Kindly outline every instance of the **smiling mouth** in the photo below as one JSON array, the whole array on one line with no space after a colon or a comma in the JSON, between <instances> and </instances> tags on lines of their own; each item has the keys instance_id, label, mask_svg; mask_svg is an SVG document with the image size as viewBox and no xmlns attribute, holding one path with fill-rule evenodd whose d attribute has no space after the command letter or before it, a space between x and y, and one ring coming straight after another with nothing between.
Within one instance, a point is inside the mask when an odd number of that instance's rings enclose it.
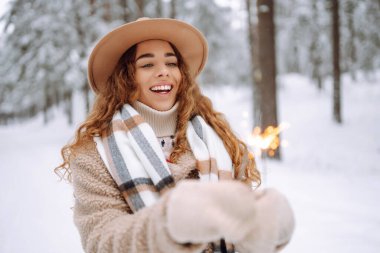
<instances>
[{"instance_id":1,"label":"smiling mouth","mask_svg":"<svg viewBox=\"0 0 380 253\"><path fill-rule=\"evenodd\" d=\"M153 92L163 94L169 93L173 88L173 86L171 85L158 85L153 87L152 87L149 89Z\"/></svg>"}]
</instances>

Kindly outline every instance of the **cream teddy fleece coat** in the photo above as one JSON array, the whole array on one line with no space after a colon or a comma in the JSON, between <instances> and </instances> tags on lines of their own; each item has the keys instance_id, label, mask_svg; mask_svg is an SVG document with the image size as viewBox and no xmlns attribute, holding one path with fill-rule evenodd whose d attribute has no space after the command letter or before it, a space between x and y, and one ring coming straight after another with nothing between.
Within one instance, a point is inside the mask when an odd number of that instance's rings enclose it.
<instances>
[{"instance_id":1,"label":"cream teddy fleece coat","mask_svg":"<svg viewBox=\"0 0 380 253\"><path fill-rule=\"evenodd\" d=\"M119 253L124 252L138 253L149 252L155 253L182 252L200 252L207 246L204 244L181 244L176 242L168 235L165 222L165 209L167 197L165 196L153 206L147 207L134 214L133 214L120 192L112 177L106 168L97 151L94 143L88 143L76 151L76 155L71 161L75 202L74 209L74 222L78 229L85 252ZM180 158L179 165L171 165L171 170L176 181L186 177L195 167L195 159L190 155L186 155Z\"/></svg>"},{"instance_id":2,"label":"cream teddy fleece coat","mask_svg":"<svg viewBox=\"0 0 380 253\"><path fill-rule=\"evenodd\" d=\"M74 222L78 229L85 252L90 253L100 252L105 253L119 253L123 252L140 253L148 252L155 253L184 253L201 252L207 247L207 243L179 243L173 239L168 230L167 208L170 191L166 194L154 205L143 209L133 214L123 197L100 157L93 142L90 142L76 150L76 154L70 161L72 172L75 202L74 209ZM194 177L195 159L191 153L187 153L180 158L177 164L169 164L170 169L176 182L185 178ZM294 224L290 218L286 229L281 231L280 245L286 244L290 239ZM262 253L259 248L255 253ZM279 231L272 231L278 234Z\"/></svg>"}]
</instances>

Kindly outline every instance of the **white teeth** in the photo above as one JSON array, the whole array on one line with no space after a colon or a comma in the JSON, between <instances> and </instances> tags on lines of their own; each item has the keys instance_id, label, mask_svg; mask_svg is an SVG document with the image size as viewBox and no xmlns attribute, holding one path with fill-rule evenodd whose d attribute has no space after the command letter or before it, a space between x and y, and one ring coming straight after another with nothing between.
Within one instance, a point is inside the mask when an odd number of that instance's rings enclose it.
<instances>
[{"instance_id":1,"label":"white teeth","mask_svg":"<svg viewBox=\"0 0 380 253\"><path fill-rule=\"evenodd\" d=\"M160 86L155 86L150 89L153 91L169 91L171 90L171 86L169 85L158 85Z\"/></svg>"}]
</instances>

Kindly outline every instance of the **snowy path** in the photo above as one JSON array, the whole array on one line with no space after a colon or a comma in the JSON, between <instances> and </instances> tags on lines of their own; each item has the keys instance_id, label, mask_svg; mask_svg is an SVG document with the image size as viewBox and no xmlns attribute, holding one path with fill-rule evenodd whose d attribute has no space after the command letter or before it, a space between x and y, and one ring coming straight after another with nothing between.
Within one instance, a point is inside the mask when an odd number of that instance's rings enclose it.
<instances>
[{"instance_id":1,"label":"snowy path","mask_svg":"<svg viewBox=\"0 0 380 253\"><path fill-rule=\"evenodd\" d=\"M327 91L319 93L303 78L289 75L281 80L281 88L279 92L280 110L280 120L290 123L290 127L283 135L289 142L290 146L283 150L283 162L266 161L266 167L268 172L267 185L278 188L286 194L291 202L296 213L297 225L293 240L283 253L358 253L376 253L380 247L380 205L378 195L380 191L380 119L380 85L362 84L345 84L343 91L343 126L338 126L331 122L331 101ZM70 208L73 204L70 184L59 182L51 170L60 162L59 149L71 135L73 128L66 125L63 119L57 119L47 127L42 127L41 120L37 119L22 126L0 127L1 190L0 195L0 253L27 252L42 252L47 253L82 252L78 234L72 222L72 212ZM244 137L250 124L250 91L244 88L227 88L207 89L206 93L211 97L219 110L224 111L235 129Z\"/></svg>"}]
</instances>

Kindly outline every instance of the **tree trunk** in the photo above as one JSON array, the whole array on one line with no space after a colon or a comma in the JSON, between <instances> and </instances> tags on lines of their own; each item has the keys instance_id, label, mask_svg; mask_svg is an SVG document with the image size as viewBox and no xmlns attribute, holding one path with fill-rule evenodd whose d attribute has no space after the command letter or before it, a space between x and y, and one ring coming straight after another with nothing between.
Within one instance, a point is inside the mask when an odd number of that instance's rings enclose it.
<instances>
[{"instance_id":1,"label":"tree trunk","mask_svg":"<svg viewBox=\"0 0 380 253\"><path fill-rule=\"evenodd\" d=\"M261 77L261 73L259 65L259 48L257 34L257 24L254 23L252 15L254 5L253 7L251 4L251 0L246 0L247 20L248 28L248 32L249 38L248 36L251 63L250 68L251 77L253 84L252 88L253 94L253 122L254 126L261 126L260 99L261 99L260 88Z\"/></svg>"},{"instance_id":2,"label":"tree trunk","mask_svg":"<svg viewBox=\"0 0 380 253\"><path fill-rule=\"evenodd\" d=\"M160 18L163 17L162 4L162 0L156 0L156 17Z\"/></svg>"},{"instance_id":3,"label":"tree trunk","mask_svg":"<svg viewBox=\"0 0 380 253\"><path fill-rule=\"evenodd\" d=\"M176 6L176 0L171 0L170 3L170 18L171 18L175 19L177 15Z\"/></svg>"},{"instance_id":4,"label":"tree trunk","mask_svg":"<svg viewBox=\"0 0 380 253\"><path fill-rule=\"evenodd\" d=\"M86 35L84 30L82 26L82 17L79 13L78 10L74 10L76 11L75 16L75 26L78 35L79 43L79 55L80 59L86 59L87 57L86 53L87 49L87 46L85 41L85 37ZM89 111L90 104L89 99L89 86L86 79L83 83L81 88L83 91L85 98L86 113L90 112ZM81 66L79 66L80 71L83 73L83 76L86 76L86 70Z\"/></svg>"},{"instance_id":5,"label":"tree trunk","mask_svg":"<svg viewBox=\"0 0 380 253\"><path fill-rule=\"evenodd\" d=\"M87 81L84 81L83 87L83 91L85 98L85 106L86 114L89 113L90 109L90 89L88 84Z\"/></svg>"},{"instance_id":6,"label":"tree trunk","mask_svg":"<svg viewBox=\"0 0 380 253\"><path fill-rule=\"evenodd\" d=\"M89 0L90 8L90 14L91 16L95 13L96 9L95 3L96 5L96 0ZM73 3L75 3L74 0Z\"/></svg>"},{"instance_id":7,"label":"tree trunk","mask_svg":"<svg viewBox=\"0 0 380 253\"><path fill-rule=\"evenodd\" d=\"M144 0L135 0L137 7L138 10L137 11L138 18L144 17L144 10L145 4Z\"/></svg>"},{"instance_id":8,"label":"tree trunk","mask_svg":"<svg viewBox=\"0 0 380 253\"><path fill-rule=\"evenodd\" d=\"M50 120L49 109L51 108L52 102L51 96L48 84L45 83L44 88L44 97L43 114L43 119L44 125L48 125L47 124Z\"/></svg>"},{"instance_id":9,"label":"tree trunk","mask_svg":"<svg viewBox=\"0 0 380 253\"><path fill-rule=\"evenodd\" d=\"M123 10L122 14L122 18L124 21L125 22L129 22L130 20L130 18L128 6L128 1L126 0L119 0L119 3Z\"/></svg>"},{"instance_id":10,"label":"tree trunk","mask_svg":"<svg viewBox=\"0 0 380 253\"><path fill-rule=\"evenodd\" d=\"M319 0L313 0L312 5L312 15L314 23L312 30L312 37L310 46L309 51L310 49L310 61L312 65L312 79L317 82L317 86L318 90L322 90L322 84L321 65L322 61L321 56L320 47L318 47L320 32L320 28L318 20L318 17L319 13L317 7L317 1Z\"/></svg>"},{"instance_id":11,"label":"tree trunk","mask_svg":"<svg viewBox=\"0 0 380 253\"><path fill-rule=\"evenodd\" d=\"M275 42L274 8L274 0L257 0L258 20L259 50L260 68L262 76L262 80L259 83L261 94L261 104L260 108L261 114L261 129L265 129L269 126L278 127L277 112L276 76L276 65ZM280 160L280 151L278 148L274 153L269 155L274 157Z\"/></svg>"},{"instance_id":12,"label":"tree trunk","mask_svg":"<svg viewBox=\"0 0 380 253\"><path fill-rule=\"evenodd\" d=\"M342 123L341 112L341 107L340 74L340 51L339 53L340 45L339 20L339 4L338 0L332 0L332 25L333 55L333 110L334 120L338 123Z\"/></svg>"},{"instance_id":13,"label":"tree trunk","mask_svg":"<svg viewBox=\"0 0 380 253\"><path fill-rule=\"evenodd\" d=\"M64 96L64 100L65 112L68 122L69 125L72 125L73 123L73 113L72 96L72 90L69 90L65 92Z\"/></svg>"},{"instance_id":14,"label":"tree trunk","mask_svg":"<svg viewBox=\"0 0 380 253\"><path fill-rule=\"evenodd\" d=\"M356 37L356 33L354 25L354 11L356 7L356 1L350 0L346 3L346 7L347 23L348 21L347 27L350 35L349 38L349 45L348 49L349 59L349 64L348 68L350 72L351 77L354 81L356 78L356 62L357 58L356 53L356 48L355 43Z\"/></svg>"},{"instance_id":15,"label":"tree trunk","mask_svg":"<svg viewBox=\"0 0 380 253\"><path fill-rule=\"evenodd\" d=\"M103 4L103 11L104 9L103 15L103 19L108 22L110 22L112 20L111 9L111 3L110 5L109 1L105 1Z\"/></svg>"}]
</instances>

